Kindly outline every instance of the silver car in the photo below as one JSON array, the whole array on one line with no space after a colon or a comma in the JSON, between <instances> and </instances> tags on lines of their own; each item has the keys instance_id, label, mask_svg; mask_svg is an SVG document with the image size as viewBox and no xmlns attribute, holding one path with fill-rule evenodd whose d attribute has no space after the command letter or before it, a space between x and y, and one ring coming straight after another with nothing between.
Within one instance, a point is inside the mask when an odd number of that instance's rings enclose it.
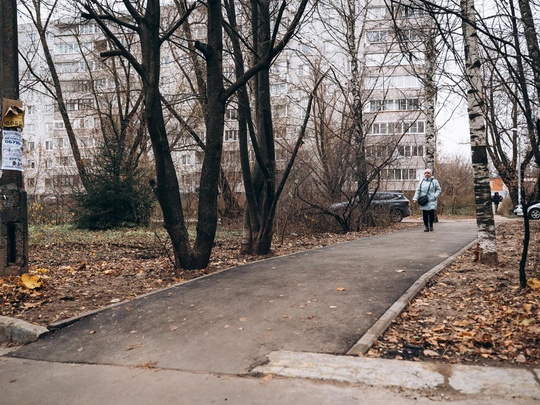
<instances>
[{"instance_id":1,"label":"silver car","mask_svg":"<svg viewBox=\"0 0 540 405\"><path fill-rule=\"evenodd\" d=\"M529 219L538 220L540 219L540 202L538 202L530 205L527 210ZM521 203L514 208L514 214L518 216L522 216L523 215L523 211Z\"/></svg>"}]
</instances>

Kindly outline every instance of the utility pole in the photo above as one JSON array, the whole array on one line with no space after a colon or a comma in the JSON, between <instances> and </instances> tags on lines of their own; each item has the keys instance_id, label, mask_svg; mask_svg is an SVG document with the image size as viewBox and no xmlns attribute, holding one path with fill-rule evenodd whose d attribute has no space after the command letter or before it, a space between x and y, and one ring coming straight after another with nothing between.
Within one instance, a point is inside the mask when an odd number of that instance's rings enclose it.
<instances>
[{"instance_id":1,"label":"utility pole","mask_svg":"<svg viewBox=\"0 0 540 405\"><path fill-rule=\"evenodd\" d=\"M19 97L18 41L16 0L1 0L0 5L0 31L2 35L0 39L0 98L2 102L2 131L1 135L2 161L0 180L0 275L20 275L28 271L28 229L27 196L23 185L22 162L22 140L21 133L23 125L23 117L22 108L18 110L14 108L16 120L6 120L5 114Z\"/></svg>"}]
</instances>

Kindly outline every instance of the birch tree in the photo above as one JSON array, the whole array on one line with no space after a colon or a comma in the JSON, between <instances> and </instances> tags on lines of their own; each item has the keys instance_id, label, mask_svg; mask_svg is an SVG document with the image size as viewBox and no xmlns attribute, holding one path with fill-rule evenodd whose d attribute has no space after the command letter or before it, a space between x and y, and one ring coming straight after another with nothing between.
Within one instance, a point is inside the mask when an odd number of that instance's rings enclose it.
<instances>
[{"instance_id":1,"label":"birch tree","mask_svg":"<svg viewBox=\"0 0 540 405\"><path fill-rule=\"evenodd\" d=\"M485 111L482 87L482 76L479 44L476 26L476 13L474 0L460 0L460 6L463 17L462 24L465 61L465 70L468 86L467 98L474 181L476 216L478 231L478 249L481 262L490 265L496 265L498 262L495 227L491 202L486 135L486 129L484 111Z\"/></svg>"}]
</instances>

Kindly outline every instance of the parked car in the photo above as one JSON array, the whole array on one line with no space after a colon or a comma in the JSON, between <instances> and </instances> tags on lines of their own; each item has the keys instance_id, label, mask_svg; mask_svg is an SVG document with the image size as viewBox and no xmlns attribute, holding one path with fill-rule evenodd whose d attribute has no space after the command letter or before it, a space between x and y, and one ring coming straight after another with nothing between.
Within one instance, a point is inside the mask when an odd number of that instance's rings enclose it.
<instances>
[{"instance_id":1,"label":"parked car","mask_svg":"<svg viewBox=\"0 0 540 405\"><path fill-rule=\"evenodd\" d=\"M536 220L540 219L540 202L535 202L537 203L533 203L527 208L528 216L531 219ZM522 216L523 215L523 211L521 203L514 208L514 214L518 216Z\"/></svg>"},{"instance_id":2,"label":"parked car","mask_svg":"<svg viewBox=\"0 0 540 405\"><path fill-rule=\"evenodd\" d=\"M401 222L406 217L411 216L410 207L410 203L409 199L405 197L403 193L397 192L382 192L370 193L371 202L370 207L373 211L384 215L389 214L394 222ZM334 211L340 211L344 210L355 202L346 202L341 202L330 205L330 209Z\"/></svg>"}]
</instances>

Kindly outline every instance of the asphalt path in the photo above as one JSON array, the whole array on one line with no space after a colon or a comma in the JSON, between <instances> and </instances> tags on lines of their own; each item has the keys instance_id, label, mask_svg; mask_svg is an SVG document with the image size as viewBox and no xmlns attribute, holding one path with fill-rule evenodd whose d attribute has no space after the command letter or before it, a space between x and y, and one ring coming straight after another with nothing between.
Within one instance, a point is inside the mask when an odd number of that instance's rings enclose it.
<instances>
[{"instance_id":1,"label":"asphalt path","mask_svg":"<svg viewBox=\"0 0 540 405\"><path fill-rule=\"evenodd\" d=\"M208 373L244 374L267 361L268 353L279 350L334 354L345 354L405 291L422 275L462 249L477 237L477 228L473 220L435 223L435 232L424 233L420 227L256 262L210 275L116 305L82 318L72 324L7 354L11 357L52 362L149 367Z\"/></svg>"}]
</instances>

